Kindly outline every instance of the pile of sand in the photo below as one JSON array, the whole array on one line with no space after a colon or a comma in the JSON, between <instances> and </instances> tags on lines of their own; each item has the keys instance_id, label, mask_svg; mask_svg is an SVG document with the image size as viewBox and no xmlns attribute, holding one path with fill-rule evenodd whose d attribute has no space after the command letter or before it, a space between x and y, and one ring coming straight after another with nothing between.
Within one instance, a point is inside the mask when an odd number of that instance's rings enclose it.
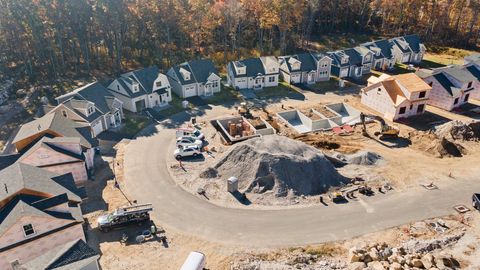
<instances>
[{"instance_id":1,"label":"pile of sand","mask_svg":"<svg viewBox=\"0 0 480 270\"><path fill-rule=\"evenodd\" d=\"M227 178L233 175L239 179L239 189L248 193L271 193L277 197L283 197L290 194L295 195L314 195L322 193L326 191L333 186L338 186L343 183L347 183L348 179L340 175L326 157L317 149L304 143L281 136L275 135L252 139L241 144L234 146L214 167L220 177Z\"/></svg>"},{"instance_id":2,"label":"pile of sand","mask_svg":"<svg viewBox=\"0 0 480 270\"><path fill-rule=\"evenodd\" d=\"M457 121L451 121L439 126L435 127L434 131L436 135L440 138L445 138L450 140L473 141L478 141L480 138L480 121L464 122L456 120Z\"/></svg>"},{"instance_id":3,"label":"pile of sand","mask_svg":"<svg viewBox=\"0 0 480 270\"><path fill-rule=\"evenodd\" d=\"M330 154L326 154L326 156L335 166L340 167L347 165L347 164L362 165L370 166L375 165L381 160L384 159L378 154L373 152L367 151L361 151L350 155L334 152Z\"/></svg>"},{"instance_id":4,"label":"pile of sand","mask_svg":"<svg viewBox=\"0 0 480 270\"><path fill-rule=\"evenodd\" d=\"M411 141L413 147L422 151L440 158L447 157L461 157L467 153L466 148L462 145L454 140L450 140L445 137L439 137L436 133L432 132L415 131L409 134L409 138Z\"/></svg>"}]
</instances>

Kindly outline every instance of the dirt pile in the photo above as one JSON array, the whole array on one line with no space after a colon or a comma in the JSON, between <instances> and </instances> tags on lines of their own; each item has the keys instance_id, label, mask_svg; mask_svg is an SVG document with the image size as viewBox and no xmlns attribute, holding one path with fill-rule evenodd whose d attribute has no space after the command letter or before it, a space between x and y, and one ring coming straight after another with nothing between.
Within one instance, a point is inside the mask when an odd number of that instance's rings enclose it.
<instances>
[{"instance_id":1,"label":"dirt pile","mask_svg":"<svg viewBox=\"0 0 480 270\"><path fill-rule=\"evenodd\" d=\"M218 162L214 167L220 176L224 177L236 176L239 180L239 189L244 190L248 193L270 193L277 197L284 197L290 194L295 195L315 195L326 191L333 186L338 186L349 181L348 179L340 175L326 157L318 150L301 142L281 136L272 135L250 140L242 144L237 145Z\"/></svg>"},{"instance_id":2,"label":"dirt pile","mask_svg":"<svg viewBox=\"0 0 480 270\"><path fill-rule=\"evenodd\" d=\"M456 120L457 121L448 122L435 128L435 134L440 138L446 138L451 140L472 141L476 141L480 140L480 121L464 122Z\"/></svg>"},{"instance_id":3,"label":"dirt pile","mask_svg":"<svg viewBox=\"0 0 480 270\"><path fill-rule=\"evenodd\" d=\"M343 166L349 164L370 166L375 165L381 160L384 159L378 154L373 152L365 151L361 151L356 153L348 155L343 154L336 152L330 154L326 154L326 157L336 166Z\"/></svg>"}]
</instances>

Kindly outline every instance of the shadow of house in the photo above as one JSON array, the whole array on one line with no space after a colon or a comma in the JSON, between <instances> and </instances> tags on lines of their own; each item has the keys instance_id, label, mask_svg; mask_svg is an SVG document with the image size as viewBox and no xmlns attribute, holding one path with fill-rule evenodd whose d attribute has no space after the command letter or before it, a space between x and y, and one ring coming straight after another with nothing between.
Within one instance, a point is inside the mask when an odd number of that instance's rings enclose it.
<instances>
[{"instance_id":1,"label":"shadow of house","mask_svg":"<svg viewBox=\"0 0 480 270\"><path fill-rule=\"evenodd\" d=\"M103 198L103 191L107 186L107 180L114 178L114 173L110 167L108 161L104 160L101 156L97 156L95 162L95 172L94 181L87 181L84 186L89 197L82 203L81 207L83 214L86 214L101 210L102 211L108 210L108 204Z\"/></svg>"},{"instance_id":2,"label":"shadow of house","mask_svg":"<svg viewBox=\"0 0 480 270\"><path fill-rule=\"evenodd\" d=\"M415 115L405 119L399 119L398 123L399 122L413 128L417 130L426 131L427 131L438 125L440 125L450 121L450 119L444 117L426 110L422 115Z\"/></svg>"}]
</instances>

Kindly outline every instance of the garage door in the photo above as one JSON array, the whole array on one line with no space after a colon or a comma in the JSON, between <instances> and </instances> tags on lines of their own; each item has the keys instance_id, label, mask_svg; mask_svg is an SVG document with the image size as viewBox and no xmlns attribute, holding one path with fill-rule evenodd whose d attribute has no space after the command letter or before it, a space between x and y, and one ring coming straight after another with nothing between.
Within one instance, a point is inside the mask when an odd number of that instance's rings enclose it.
<instances>
[{"instance_id":1,"label":"garage door","mask_svg":"<svg viewBox=\"0 0 480 270\"><path fill-rule=\"evenodd\" d=\"M93 136L95 137L103 131L103 127L102 126L101 121L97 121L97 122L92 124L92 125Z\"/></svg>"},{"instance_id":2,"label":"garage door","mask_svg":"<svg viewBox=\"0 0 480 270\"><path fill-rule=\"evenodd\" d=\"M300 83L300 74L292 74L291 77L291 83Z\"/></svg>"},{"instance_id":3,"label":"garage door","mask_svg":"<svg viewBox=\"0 0 480 270\"><path fill-rule=\"evenodd\" d=\"M188 86L190 87L186 87L185 90L185 97L189 97L196 96L196 93L195 86Z\"/></svg>"}]
</instances>

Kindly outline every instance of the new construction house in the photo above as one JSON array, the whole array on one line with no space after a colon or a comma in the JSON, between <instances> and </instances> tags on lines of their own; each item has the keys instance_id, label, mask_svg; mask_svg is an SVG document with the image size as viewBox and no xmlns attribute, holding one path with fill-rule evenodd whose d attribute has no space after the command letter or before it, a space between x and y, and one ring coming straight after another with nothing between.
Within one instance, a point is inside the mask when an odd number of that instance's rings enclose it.
<instances>
[{"instance_id":1,"label":"new construction house","mask_svg":"<svg viewBox=\"0 0 480 270\"><path fill-rule=\"evenodd\" d=\"M265 56L267 57L253 58L229 62L227 66L227 83L237 90L244 89L261 89L265 87L273 87L278 86L279 80L279 64L277 58L273 56Z\"/></svg>"},{"instance_id":2,"label":"new construction house","mask_svg":"<svg viewBox=\"0 0 480 270\"><path fill-rule=\"evenodd\" d=\"M368 86L361 90L361 103L367 106L380 114L384 118L392 121L402 118L406 118L414 115L423 114L432 88L419 77L413 73L406 74L391 76L383 73L380 77L371 76L368 81Z\"/></svg>"},{"instance_id":3,"label":"new construction house","mask_svg":"<svg viewBox=\"0 0 480 270\"><path fill-rule=\"evenodd\" d=\"M211 60L194 60L180 64L169 69L167 73L173 92L182 98L186 98L196 96L210 96L221 91L221 79L217 70Z\"/></svg>"},{"instance_id":4,"label":"new construction house","mask_svg":"<svg viewBox=\"0 0 480 270\"><path fill-rule=\"evenodd\" d=\"M323 81L328 81L330 78L332 58L324 54L302 53L294 55L279 57L280 70L280 74L283 80L284 81L290 84L296 84L300 83L311 84Z\"/></svg>"}]
</instances>

